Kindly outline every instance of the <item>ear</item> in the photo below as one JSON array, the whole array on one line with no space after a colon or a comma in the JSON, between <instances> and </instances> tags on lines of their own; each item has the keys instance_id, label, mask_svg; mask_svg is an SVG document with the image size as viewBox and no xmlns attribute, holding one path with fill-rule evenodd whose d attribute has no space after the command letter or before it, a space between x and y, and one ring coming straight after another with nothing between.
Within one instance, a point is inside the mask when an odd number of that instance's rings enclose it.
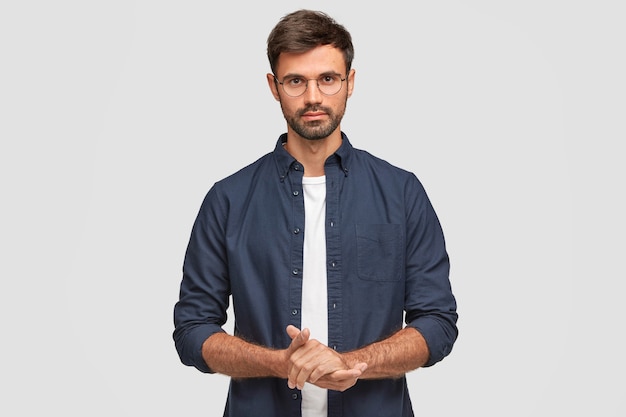
<instances>
[{"instance_id":1,"label":"ear","mask_svg":"<svg viewBox=\"0 0 626 417\"><path fill-rule=\"evenodd\" d=\"M271 92L274 97L276 101L280 101L280 97L278 91L278 86L273 74L267 72L266 76L269 88L270 88Z\"/></svg>"},{"instance_id":2,"label":"ear","mask_svg":"<svg viewBox=\"0 0 626 417\"><path fill-rule=\"evenodd\" d=\"M352 94L354 87L355 74L355 70L353 69L351 69L347 77L347 90L348 96L349 98Z\"/></svg>"}]
</instances>

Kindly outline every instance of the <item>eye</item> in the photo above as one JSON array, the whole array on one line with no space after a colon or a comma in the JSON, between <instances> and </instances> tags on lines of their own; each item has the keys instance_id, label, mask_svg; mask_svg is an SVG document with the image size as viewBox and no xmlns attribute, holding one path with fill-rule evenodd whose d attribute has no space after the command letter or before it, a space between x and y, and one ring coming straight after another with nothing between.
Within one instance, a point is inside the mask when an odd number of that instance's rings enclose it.
<instances>
[{"instance_id":1,"label":"eye","mask_svg":"<svg viewBox=\"0 0 626 417\"><path fill-rule=\"evenodd\" d=\"M338 77L333 75L325 75L321 77L320 76L319 83L322 84L327 85L331 85L338 81Z\"/></svg>"},{"instance_id":2,"label":"eye","mask_svg":"<svg viewBox=\"0 0 626 417\"><path fill-rule=\"evenodd\" d=\"M305 84L305 82L302 78L296 77L292 77L294 78L289 78L284 81L284 84L295 87L302 86L300 85Z\"/></svg>"}]
</instances>

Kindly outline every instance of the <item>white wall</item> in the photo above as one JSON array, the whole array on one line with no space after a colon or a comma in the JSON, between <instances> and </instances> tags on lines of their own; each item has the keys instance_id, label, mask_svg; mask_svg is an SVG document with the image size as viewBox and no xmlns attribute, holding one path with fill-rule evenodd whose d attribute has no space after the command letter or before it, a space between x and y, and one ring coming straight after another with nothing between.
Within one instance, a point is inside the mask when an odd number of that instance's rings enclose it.
<instances>
[{"instance_id":1,"label":"white wall","mask_svg":"<svg viewBox=\"0 0 626 417\"><path fill-rule=\"evenodd\" d=\"M623 416L626 412L624 396L623 267L625 222L623 143L626 102L623 8L620 1L471 1L355 3L348 6L336 1L294 2L110 1L4 2L0 7L0 213L0 322L4 334L0 355L0 377L4 388L0 414L14 416L51 415L78 416L221 415L228 379L202 374L179 363L172 340L172 308L177 298L184 250L200 202L212 183L271 150L278 135L285 130L283 118L265 83L267 34L281 16L301 6L327 11L352 32L356 49L357 85L342 126L355 145L416 173L423 182L443 223L452 262L452 281L458 300L460 337L451 355L437 366L409 374L413 401L418 415L543 416L566 415Z\"/></svg>"}]
</instances>

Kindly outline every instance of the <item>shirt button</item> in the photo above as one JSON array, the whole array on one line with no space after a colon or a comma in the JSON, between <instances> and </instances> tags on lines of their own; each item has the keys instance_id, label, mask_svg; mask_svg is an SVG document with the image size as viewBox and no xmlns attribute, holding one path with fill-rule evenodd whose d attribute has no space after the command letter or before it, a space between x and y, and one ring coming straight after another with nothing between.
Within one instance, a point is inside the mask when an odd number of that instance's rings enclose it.
<instances>
[{"instance_id":1,"label":"shirt button","mask_svg":"<svg viewBox=\"0 0 626 417\"><path fill-rule=\"evenodd\" d=\"M300 233L300 229L296 227L293 231L294 234L298 234Z\"/></svg>"},{"instance_id":2,"label":"shirt button","mask_svg":"<svg viewBox=\"0 0 626 417\"><path fill-rule=\"evenodd\" d=\"M334 221L330 221L330 226L331 228L335 226L335 225Z\"/></svg>"},{"instance_id":3,"label":"shirt button","mask_svg":"<svg viewBox=\"0 0 626 417\"><path fill-rule=\"evenodd\" d=\"M331 261L330 266L331 264L331 267L335 268L337 266L337 262L335 261Z\"/></svg>"},{"instance_id":4,"label":"shirt button","mask_svg":"<svg viewBox=\"0 0 626 417\"><path fill-rule=\"evenodd\" d=\"M293 314L291 315L295 315L294 316L298 314L298 310L297 309L293 309L291 313Z\"/></svg>"},{"instance_id":5,"label":"shirt button","mask_svg":"<svg viewBox=\"0 0 626 417\"><path fill-rule=\"evenodd\" d=\"M297 269L293 269L292 272L293 275L296 276L299 274L299 270Z\"/></svg>"},{"instance_id":6,"label":"shirt button","mask_svg":"<svg viewBox=\"0 0 626 417\"><path fill-rule=\"evenodd\" d=\"M299 195L299 191L298 190L294 190L296 191L293 191L293 196L298 196Z\"/></svg>"},{"instance_id":7,"label":"shirt button","mask_svg":"<svg viewBox=\"0 0 626 417\"><path fill-rule=\"evenodd\" d=\"M297 393L293 393L292 395L292 399L295 400L299 399L298 398L298 394Z\"/></svg>"}]
</instances>

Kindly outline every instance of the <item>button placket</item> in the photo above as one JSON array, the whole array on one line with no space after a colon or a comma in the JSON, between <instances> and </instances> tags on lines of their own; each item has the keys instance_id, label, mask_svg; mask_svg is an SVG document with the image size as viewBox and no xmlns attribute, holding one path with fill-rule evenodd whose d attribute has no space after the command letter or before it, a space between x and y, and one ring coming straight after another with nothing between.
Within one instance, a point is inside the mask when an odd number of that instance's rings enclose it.
<instances>
[{"instance_id":1,"label":"button placket","mask_svg":"<svg viewBox=\"0 0 626 417\"><path fill-rule=\"evenodd\" d=\"M289 293L288 322L300 328L302 284L302 266L304 227L304 205L302 185L303 167L300 163L294 162L291 167L291 172L289 176L290 193L293 198L292 203L291 231L292 235L291 241L290 260ZM298 393L294 398L299 399Z\"/></svg>"}]
</instances>

